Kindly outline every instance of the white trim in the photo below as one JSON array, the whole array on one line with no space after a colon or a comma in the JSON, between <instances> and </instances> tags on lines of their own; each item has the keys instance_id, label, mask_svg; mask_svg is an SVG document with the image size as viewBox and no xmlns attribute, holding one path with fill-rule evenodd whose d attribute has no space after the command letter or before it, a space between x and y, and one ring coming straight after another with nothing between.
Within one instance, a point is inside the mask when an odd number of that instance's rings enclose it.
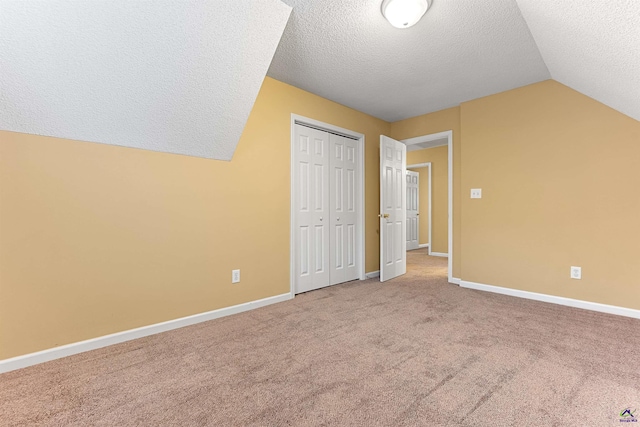
<instances>
[{"instance_id":1,"label":"white trim","mask_svg":"<svg viewBox=\"0 0 640 427\"><path fill-rule=\"evenodd\" d=\"M440 139L447 138L448 154L448 280L450 283L454 283L453 278L453 137L452 139L453 134L452 130L436 133L403 140L401 142L405 143L405 145L411 145L425 142L434 141ZM431 255L440 256L433 253L429 254Z\"/></svg>"},{"instance_id":2,"label":"white trim","mask_svg":"<svg viewBox=\"0 0 640 427\"><path fill-rule=\"evenodd\" d=\"M428 243L424 244L419 244L419 248L427 248L431 245Z\"/></svg>"},{"instance_id":3,"label":"white trim","mask_svg":"<svg viewBox=\"0 0 640 427\"><path fill-rule=\"evenodd\" d=\"M295 298L295 291L294 287L295 279L295 263L293 260L295 255L294 251L295 243L295 235L294 220L296 217L295 209L293 200L294 200L295 185L294 182L294 173L296 166L295 164L294 149L293 145L295 140L295 118L292 113L291 118L290 153L289 151L290 161L290 198L289 196L290 204L290 242L290 297Z\"/></svg>"},{"instance_id":4,"label":"white trim","mask_svg":"<svg viewBox=\"0 0 640 427\"><path fill-rule=\"evenodd\" d=\"M380 276L380 270L375 270L377 271L371 271L373 272L366 273L366 279L371 279L376 278Z\"/></svg>"},{"instance_id":5,"label":"white trim","mask_svg":"<svg viewBox=\"0 0 640 427\"><path fill-rule=\"evenodd\" d=\"M253 301L194 315L120 332L61 346L0 361L0 373L3 373L76 354L160 333L211 320L251 310L292 299L291 294L287 293Z\"/></svg>"},{"instance_id":6,"label":"white trim","mask_svg":"<svg viewBox=\"0 0 640 427\"><path fill-rule=\"evenodd\" d=\"M574 299L569 298L514 289L476 283L462 280L460 284L461 287L502 294L522 298L588 310L640 319L640 310L633 309Z\"/></svg>"},{"instance_id":7,"label":"white trim","mask_svg":"<svg viewBox=\"0 0 640 427\"><path fill-rule=\"evenodd\" d=\"M434 252L430 252L429 255L439 257L449 257L449 254L447 253ZM448 281L451 282L451 280Z\"/></svg>"},{"instance_id":8,"label":"white trim","mask_svg":"<svg viewBox=\"0 0 640 427\"><path fill-rule=\"evenodd\" d=\"M360 194L356 201L356 208L359 212L357 222L357 231L360 237L357 242L358 249L360 254L358 273L359 280L364 280L367 278L365 272L365 186L365 164L364 160L365 142L365 135L357 132L309 118L292 113L291 118L290 154L290 291L292 298L296 295L294 287L295 279L295 263L294 258L297 254L295 250L295 207L293 202L295 189L294 177L295 167L294 149L295 137L295 124L297 123L310 125L316 128L340 134L354 138L358 141L358 145L359 155L357 160L360 174L356 177L357 181L356 185Z\"/></svg>"},{"instance_id":9,"label":"white trim","mask_svg":"<svg viewBox=\"0 0 640 427\"><path fill-rule=\"evenodd\" d=\"M430 161L429 164L429 171L428 169L429 177L429 196L428 217L429 217L428 221L429 245L428 254L430 255L432 251L432 246L429 244L432 240L432 214L433 198L432 169Z\"/></svg>"},{"instance_id":10,"label":"white trim","mask_svg":"<svg viewBox=\"0 0 640 427\"><path fill-rule=\"evenodd\" d=\"M453 132L451 131L447 131L448 143L448 255L449 253L448 262L448 280L451 284L453 281L453 141L452 136Z\"/></svg>"},{"instance_id":11,"label":"white trim","mask_svg":"<svg viewBox=\"0 0 640 427\"><path fill-rule=\"evenodd\" d=\"M431 251L430 242L432 238L432 166L431 162L424 163L408 165L406 169L413 168L418 168L427 167L428 169L429 195L428 200L428 225L429 243L421 245L419 245L419 248L425 247L429 247L428 255L431 255Z\"/></svg>"},{"instance_id":12,"label":"white trim","mask_svg":"<svg viewBox=\"0 0 640 427\"><path fill-rule=\"evenodd\" d=\"M451 284L452 283L458 285L460 285L461 281L461 279L459 278L452 278Z\"/></svg>"}]
</instances>

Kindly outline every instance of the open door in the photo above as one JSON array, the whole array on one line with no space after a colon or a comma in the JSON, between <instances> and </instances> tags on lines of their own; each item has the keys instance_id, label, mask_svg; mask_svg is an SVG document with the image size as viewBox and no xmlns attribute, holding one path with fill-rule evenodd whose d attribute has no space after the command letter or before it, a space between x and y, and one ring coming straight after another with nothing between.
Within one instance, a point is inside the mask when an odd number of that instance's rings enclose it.
<instances>
[{"instance_id":1,"label":"open door","mask_svg":"<svg viewBox=\"0 0 640 427\"><path fill-rule=\"evenodd\" d=\"M385 281L406 273L406 167L406 146L400 142L385 136L381 135L380 142L380 280Z\"/></svg>"}]
</instances>

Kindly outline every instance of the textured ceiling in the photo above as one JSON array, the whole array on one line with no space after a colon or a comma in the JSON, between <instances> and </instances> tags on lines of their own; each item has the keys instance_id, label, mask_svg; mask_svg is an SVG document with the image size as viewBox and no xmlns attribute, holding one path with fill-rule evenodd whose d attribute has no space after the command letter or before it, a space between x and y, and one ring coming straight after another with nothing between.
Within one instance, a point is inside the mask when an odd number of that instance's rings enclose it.
<instances>
[{"instance_id":1,"label":"textured ceiling","mask_svg":"<svg viewBox=\"0 0 640 427\"><path fill-rule=\"evenodd\" d=\"M203 157L229 160L232 156L290 14L290 7L277 0L158 0L152 1L106 0L77 1L63 0L0 0L0 129Z\"/></svg>"},{"instance_id":2,"label":"textured ceiling","mask_svg":"<svg viewBox=\"0 0 640 427\"><path fill-rule=\"evenodd\" d=\"M640 121L640 0L589 1L581 0L516 0L519 5L550 72L552 78L633 118Z\"/></svg>"},{"instance_id":3,"label":"textured ceiling","mask_svg":"<svg viewBox=\"0 0 640 427\"><path fill-rule=\"evenodd\" d=\"M435 0L421 21L413 27L406 29L394 29L383 17L380 11L381 0L282 0L294 8L268 73L272 77L388 121L394 121L454 106L465 101L551 78L547 68L515 0L496 0L480 2L476 0Z\"/></svg>"},{"instance_id":4,"label":"textured ceiling","mask_svg":"<svg viewBox=\"0 0 640 427\"><path fill-rule=\"evenodd\" d=\"M423 19L413 27L399 31L382 18L379 0L282 0L295 8L287 25L291 8L278 0L169 0L143 1L121 0L0 0L0 129L226 160L231 159L267 69L272 77L391 122L450 107L472 99L552 78L640 121L640 1L624 0L589 2L578 0L435 0Z\"/></svg>"}]
</instances>

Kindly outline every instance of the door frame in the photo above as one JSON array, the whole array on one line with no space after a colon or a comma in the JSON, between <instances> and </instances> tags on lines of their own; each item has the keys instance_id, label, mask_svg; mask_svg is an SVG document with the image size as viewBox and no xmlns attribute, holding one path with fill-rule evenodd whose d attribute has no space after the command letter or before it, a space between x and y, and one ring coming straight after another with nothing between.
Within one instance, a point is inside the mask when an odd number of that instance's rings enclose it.
<instances>
[{"instance_id":1,"label":"door frame","mask_svg":"<svg viewBox=\"0 0 640 427\"><path fill-rule=\"evenodd\" d=\"M356 209L358 210L356 232L361 237L356 240L356 245L360 255L358 261L358 276L359 280L365 280L365 214L364 210L365 206L365 189L364 185L365 169L364 159L365 137L363 134L313 119L292 113L291 118L290 152L290 253L290 294L293 299L295 296L295 258L296 254L295 237L296 216L295 214L294 199L295 185L294 181L295 165L294 149L295 139L295 125L298 124L355 139L358 144L358 155L356 160L360 172L356 176L356 191L360 192L356 200Z\"/></svg>"},{"instance_id":2,"label":"door frame","mask_svg":"<svg viewBox=\"0 0 640 427\"><path fill-rule=\"evenodd\" d=\"M460 284L453 278L453 137L453 130L448 130L439 133L429 134L407 139L401 141L408 146L416 144L433 142L447 138L448 154L448 251L446 255L448 259L448 283ZM432 148L445 144L438 144L428 148ZM431 253L431 244L428 251ZM432 240L430 234L430 242Z\"/></svg>"},{"instance_id":3,"label":"door frame","mask_svg":"<svg viewBox=\"0 0 640 427\"><path fill-rule=\"evenodd\" d=\"M432 235L432 173L431 162L422 163L407 165L407 170L412 169L424 168L428 168L429 189L428 206L428 230L429 236L428 243L425 245L428 249L428 254L431 255L432 253L431 245ZM421 246L419 244L419 249Z\"/></svg>"}]
</instances>

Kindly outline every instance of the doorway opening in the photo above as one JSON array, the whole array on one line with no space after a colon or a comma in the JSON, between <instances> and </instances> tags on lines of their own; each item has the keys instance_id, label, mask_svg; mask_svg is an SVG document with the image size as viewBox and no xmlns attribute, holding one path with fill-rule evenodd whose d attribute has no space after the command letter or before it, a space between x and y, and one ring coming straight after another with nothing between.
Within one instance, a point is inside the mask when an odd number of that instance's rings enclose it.
<instances>
[{"instance_id":1,"label":"doorway opening","mask_svg":"<svg viewBox=\"0 0 640 427\"><path fill-rule=\"evenodd\" d=\"M407 158L416 158L412 154L414 151L425 150L442 146L446 146L446 188L446 196L447 200L446 207L446 241L446 247L443 248L442 242L434 245L434 233L438 234L434 228L439 227L433 219L434 212L432 207L435 202L432 192L436 191L433 184L436 166L432 162L419 162L413 163L408 159L407 169L414 169L427 163L431 163L429 170L431 174L429 181L431 185L429 207L431 211L428 216L431 223L429 230L429 245L427 251L429 256L445 257L448 259L447 264L447 272L448 282L452 283L456 283L453 277L453 175L453 142L452 137L453 133L450 129L449 131L425 135L400 141L407 145ZM424 248L417 251L425 252ZM441 169L443 165L439 165Z\"/></svg>"}]
</instances>

